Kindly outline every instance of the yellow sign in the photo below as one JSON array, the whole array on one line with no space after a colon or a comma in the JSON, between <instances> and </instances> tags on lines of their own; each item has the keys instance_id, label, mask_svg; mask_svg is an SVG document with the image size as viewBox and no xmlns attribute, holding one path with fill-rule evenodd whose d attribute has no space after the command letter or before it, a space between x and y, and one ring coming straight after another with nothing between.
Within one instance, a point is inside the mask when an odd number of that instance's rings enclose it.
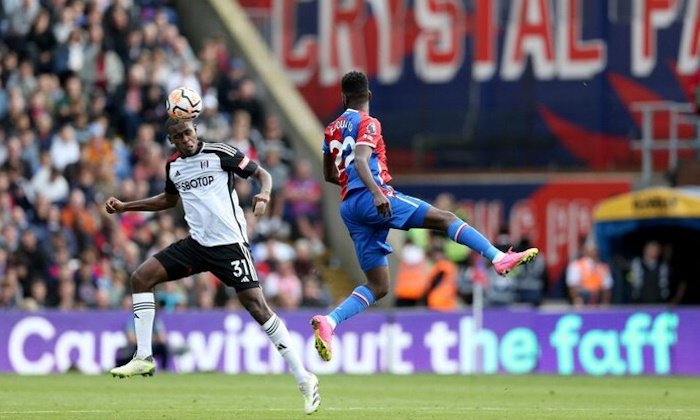
<instances>
[{"instance_id":1,"label":"yellow sign","mask_svg":"<svg viewBox=\"0 0 700 420\"><path fill-rule=\"evenodd\" d=\"M594 221L600 221L627 220L659 218L700 218L700 194L672 188L656 187L633 192L608 199L600 203L594 212Z\"/></svg>"}]
</instances>

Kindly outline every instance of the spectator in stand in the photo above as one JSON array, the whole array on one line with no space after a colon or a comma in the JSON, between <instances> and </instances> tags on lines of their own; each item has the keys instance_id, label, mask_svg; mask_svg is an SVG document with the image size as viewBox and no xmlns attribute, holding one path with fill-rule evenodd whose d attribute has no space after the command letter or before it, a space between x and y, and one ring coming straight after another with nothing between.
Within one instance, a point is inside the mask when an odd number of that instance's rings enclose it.
<instances>
[{"instance_id":1,"label":"spectator in stand","mask_svg":"<svg viewBox=\"0 0 700 420\"><path fill-rule=\"evenodd\" d=\"M126 82L116 90L114 104L117 121L113 121L124 135L127 141L134 138L138 128L142 121L141 115L143 108L143 94L146 88L147 81L146 74L146 70L142 64L133 64L128 71Z\"/></svg>"},{"instance_id":2,"label":"spectator in stand","mask_svg":"<svg viewBox=\"0 0 700 420\"><path fill-rule=\"evenodd\" d=\"M215 94L211 93L206 93L202 99L203 103L203 107L202 112L198 118L198 131L205 140L215 142L222 142L228 139L230 131L230 124L223 113L219 112L218 101Z\"/></svg>"},{"instance_id":3,"label":"spectator in stand","mask_svg":"<svg viewBox=\"0 0 700 420\"><path fill-rule=\"evenodd\" d=\"M428 276L428 261L424 249L413 243L410 236L408 236L401 250L399 264L397 270L394 288L395 304L398 307L413 307L425 304L424 298L429 285L430 280Z\"/></svg>"},{"instance_id":4,"label":"spectator in stand","mask_svg":"<svg viewBox=\"0 0 700 420\"><path fill-rule=\"evenodd\" d=\"M50 152L52 165L61 172L69 165L76 163L80 160L80 145L77 139L74 128L69 124L64 124L54 136L51 141Z\"/></svg>"},{"instance_id":5,"label":"spectator in stand","mask_svg":"<svg viewBox=\"0 0 700 420\"><path fill-rule=\"evenodd\" d=\"M17 1L3 1L3 7L7 25L4 35L4 42L12 49L18 51L26 52L27 46L27 37L40 11L40 4L39 0L21 0Z\"/></svg>"},{"instance_id":6,"label":"spectator in stand","mask_svg":"<svg viewBox=\"0 0 700 420\"><path fill-rule=\"evenodd\" d=\"M246 74L243 62L238 57L230 60L228 69L218 81L217 90L217 98L222 109L231 110L237 97L240 86Z\"/></svg>"},{"instance_id":7,"label":"spectator in stand","mask_svg":"<svg viewBox=\"0 0 700 420\"><path fill-rule=\"evenodd\" d=\"M329 292L324 288L321 279L315 275L309 275L302 278L302 297L301 306L307 308L311 307L316 308L327 308L333 302Z\"/></svg>"},{"instance_id":8,"label":"spectator in stand","mask_svg":"<svg viewBox=\"0 0 700 420\"><path fill-rule=\"evenodd\" d=\"M526 303L536 307L540 305L544 296L544 290L547 283L546 259L541 257L537 259L530 264L518 267L514 272L512 276L516 285L516 301L520 303ZM526 237L521 239L518 249L525 249L532 246L530 239Z\"/></svg>"},{"instance_id":9,"label":"spectator in stand","mask_svg":"<svg viewBox=\"0 0 700 420\"><path fill-rule=\"evenodd\" d=\"M444 251L444 242L441 240L433 244L430 253L430 258L433 264L431 269L427 276L428 280L428 285L425 295L425 300L428 308L433 310L442 311L452 311L457 309L458 293L457 288L458 266L447 258Z\"/></svg>"},{"instance_id":10,"label":"spectator in stand","mask_svg":"<svg viewBox=\"0 0 700 420\"><path fill-rule=\"evenodd\" d=\"M274 264L275 268L272 272L267 275L262 282L264 292L269 303L275 307L286 310L293 310L300 307L302 299L302 286L301 281L294 270L293 264L291 260L282 260Z\"/></svg>"},{"instance_id":11,"label":"spectator in stand","mask_svg":"<svg viewBox=\"0 0 700 420\"><path fill-rule=\"evenodd\" d=\"M611 300L612 279L608 265L600 260L597 247L593 240L588 240L584 241L582 256L570 262L567 267L566 272L566 284L567 284L571 301L575 307L579 307L593 305L609 305Z\"/></svg>"},{"instance_id":12,"label":"spectator in stand","mask_svg":"<svg viewBox=\"0 0 700 420\"><path fill-rule=\"evenodd\" d=\"M322 188L320 182L313 178L311 161L304 159L300 159L295 164L293 177L285 184L284 191L287 211L285 219L292 225L294 234L317 242L323 238L323 227L321 202L322 198Z\"/></svg>"},{"instance_id":13,"label":"spectator in stand","mask_svg":"<svg viewBox=\"0 0 700 420\"><path fill-rule=\"evenodd\" d=\"M251 125L251 118L249 112L242 110L232 113L231 139L227 143L237 148L247 155L251 160L260 161L259 145L260 134Z\"/></svg>"},{"instance_id":14,"label":"spectator in stand","mask_svg":"<svg viewBox=\"0 0 700 420\"><path fill-rule=\"evenodd\" d=\"M250 120L251 126L257 129L262 129L265 116L262 104L261 103L257 96L257 88L255 82L249 78L244 78L240 83L237 95L230 105L231 112L235 113L240 110L246 111L250 116Z\"/></svg>"},{"instance_id":15,"label":"spectator in stand","mask_svg":"<svg viewBox=\"0 0 700 420\"><path fill-rule=\"evenodd\" d=\"M12 309L18 306L23 298L23 293L19 283L18 270L14 267L9 267L4 273L4 275L0 281L0 309Z\"/></svg>"},{"instance_id":16,"label":"spectator in stand","mask_svg":"<svg viewBox=\"0 0 700 420\"><path fill-rule=\"evenodd\" d=\"M663 257L661 244L657 240L653 240L646 243L643 248L642 255L632 260L628 279L630 283L631 291L631 299L632 303L645 304L655 304L668 302L671 296L671 270L669 264Z\"/></svg>"},{"instance_id":17,"label":"spectator in stand","mask_svg":"<svg viewBox=\"0 0 700 420\"><path fill-rule=\"evenodd\" d=\"M21 235L19 247L12 257L15 266L18 267L18 279L26 297L30 296L31 290L31 283L36 279L47 279L51 262L50 257L32 229L26 229Z\"/></svg>"},{"instance_id":18,"label":"spectator in stand","mask_svg":"<svg viewBox=\"0 0 700 420\"><path fill-rule=\"evenodd\" d=\"M317 253L313 248L312 244L308 239L300 238L295 241L294 246L295 257L294 258L294 267L296 272L300 277L304 277L316 275L318 271L314 259Z\"/></svg>"},{"instance_id":19,"label":"spectator in stand","mask_svg":"<svg viewBox=\"0 0 700 420\"><path fill-rule=\"evenodd\" d=\"M40 168L32 178L25 190L25 194L30 202L35 203L38 196L42 196L51 202L61 204L65 202L70 191L68 182L58 169L52 165L50 157L48 153L43 153L41 158L42 164Z\"/></svg>"},{"instance_id":20,"label":"spectator in stand","mask_svg":"<svg viewBox=\"0 0 700 420\"><path fill-rule=\"evenodd\" d=\"M50 73L53 69L53 53L58 44L55 34L51 29L51 17L50 12L46 9L41 9L38 14L36 19L28 36L29 45L28 46L29 54L33 62L38 64L36 69L38 73Z\"/></svg>"},{"instance_id":21,"label":"spectator in stand","mask_svg":"<svg viewBox=\"0 0 700 420\"><path fill-rule=\"evenodd\" d=\"M285 193L285 186L288 185L289 177L289 168L282 160L282 152L279 147L275 146L266 148L263 162L265 166L272 177L273 184L271 196L270 208L269 213L270 217L277 219L281 219L284 213Z\"/></svg>"}]
</instances>

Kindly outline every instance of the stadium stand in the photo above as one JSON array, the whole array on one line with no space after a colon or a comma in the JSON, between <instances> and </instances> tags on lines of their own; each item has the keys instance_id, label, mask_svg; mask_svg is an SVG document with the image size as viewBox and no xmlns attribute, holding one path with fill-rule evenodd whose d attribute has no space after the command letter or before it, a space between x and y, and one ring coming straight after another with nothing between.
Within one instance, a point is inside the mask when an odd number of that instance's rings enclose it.
<instances>
[{"instance_id":1,"label":"stadium stand","mask_svg":"<svg viewBox=\"0 0 700 420\"><path fill-rule=\"evenodd\" d=\"M266 110L255 82L241 59L230 54L220 36L206 39L196 51L178 29L178 14L168 1L148 0L78 1L4 1L0 23L0 247L0 308L114 309L131 307L128 275L147 256L187 234L179 209L159 214L138 213L109 216L103 210L104 199L111 195L132 200L160 193L164 185L165 160L170 148L163 131L166 92L183 84L202 92L204 111L197 123L202 138L228 141L268 167L276 182L273 211L259 220L246 207L249 232L259 270L269 281L265 288L271 301L288 310L304 305L327 306L332 300L319 261L329 258L321 227L316 222L322 195L320 183L308 175L308 162L296 159L276 115ZM157 289L157 298L164 309L238 307L236 297L207 272ZM242 203L250 203L253 192L248 183L239 183L237 190ZM283 194L283 189L310 192L302 198ZM279 299L288 293L295 299Z\"/></svg>"}]
</instances>

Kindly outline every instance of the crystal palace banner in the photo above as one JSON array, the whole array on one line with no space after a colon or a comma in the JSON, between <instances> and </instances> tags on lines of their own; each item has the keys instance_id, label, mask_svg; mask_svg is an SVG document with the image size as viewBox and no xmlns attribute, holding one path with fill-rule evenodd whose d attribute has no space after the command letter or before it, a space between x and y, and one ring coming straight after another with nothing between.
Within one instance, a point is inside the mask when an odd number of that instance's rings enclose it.
<instances>
[{"instance_id":1,"label":"crystal palace banner","mask_svg":"<svg viewBox=\"0 0 700 420\"><path fill-rule=\"evenodd\" d=\"M290 330L293 343L303 354L304 361L311 370L319 374L432 373L442 374L505 373L514 374L533 373L607 375L700 375L700 310L615 310L605 311L563 312L540 312L525 310L494 310L485 312L481 329L469 312L441 313L423 311L409 312L370 311L342 325L334 339L334 359L328 363L321 361L313 349L313 338L308 322L311 312L281 313ZM41 374L58 373L73 369L89 374L100 374L114 366L115 353L125 342L124 325L133 316L126 312L10 312L0 312L0 373ZM244 373L258 374L285 373L284 363L256 323L245 313L229 313L221 311L162 314L170 346L185 351L170 360L168 369L174 372L217 371L233 374Z\"/></svg>"},{"instance_id":2,"label":"crystal palace banner","mask_svg":"<svg viewBox=\"0 0 700 420\"><path fill-rule=\"evenodd\" d=\"M434 167L587 167L599 170L639 165L639 151L630 147L630 140L638 136L642 118L633 103L653 101L693 101L693 77L700 68L700 2L673 0L272 0L238 0L254 18L285 71L323 122L330 122L340 109L339 82L345 71L358 68L369 73L374 99L371 112L382 121L390 153L416 153L417 142L443 146L427 151ZM670 130L667 114L655 121L656 135L667 136ZM468 151L473 160L453 159L459 149ZM690 136L691 125L681 127L681 139Z\"/></svg>"}]
</instances>

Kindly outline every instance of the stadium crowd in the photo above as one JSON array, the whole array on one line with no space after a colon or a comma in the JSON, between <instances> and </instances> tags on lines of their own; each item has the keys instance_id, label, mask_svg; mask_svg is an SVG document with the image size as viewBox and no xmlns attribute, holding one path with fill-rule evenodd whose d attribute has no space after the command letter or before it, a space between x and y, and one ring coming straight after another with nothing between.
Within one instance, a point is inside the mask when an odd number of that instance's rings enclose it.
<instances>
[{"instance_id":1,"label":"stadium crowd","mask_svg":"<svg viewBox=\"0 0 700 420\"><path fill-rule=\"evenodd\" d=\"M320 216L321 186L312 176L310 162L294 158L277 117L266 110L257 89L241 60L230 55L221 37L208 38L197 52L179 31L177 12L166 0L2 0L0 34L0 308L114 309L131 307L128 276L145 258L188 233L180 210L158 213L128 213L113 217L104 213L104 200L111 195L130 201L163 192L166 157L172 151L164 133L166 93L178 86L189 86L202 93L203 112L196 122L201 139L228 142L262 163L274 179L273 206L266 218L254 218L249 207L256 187L246 180L236 185L241 202L246 206L249 236L268 300L282 309L330 305L331 299L316 262L325 252ZM204 273L157 289L157 300L167 310L188 307L238 307L237 298L210 274Z\"/></svg>"}]
</instances>

